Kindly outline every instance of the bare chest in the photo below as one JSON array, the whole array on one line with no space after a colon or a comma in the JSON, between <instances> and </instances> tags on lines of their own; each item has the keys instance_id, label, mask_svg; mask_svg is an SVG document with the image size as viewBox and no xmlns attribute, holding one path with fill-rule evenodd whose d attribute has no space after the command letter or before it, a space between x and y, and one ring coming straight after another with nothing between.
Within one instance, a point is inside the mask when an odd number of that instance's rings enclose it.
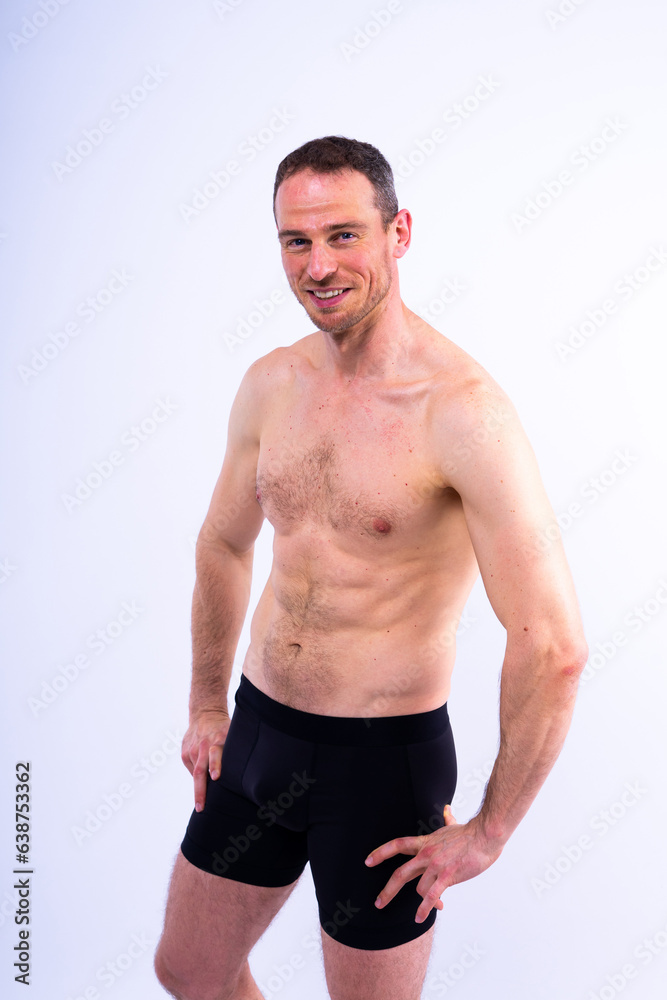
<instances>
[{"instance_id":1,"label":"bare chest","mask_svg":"<svg viewBox=\"0 0 667 1000\"><path fill-rule=\"evenodd\" d=\"M442 491L437 484L437 475L429 451L428 432L421 407L368 404L343 405L324 399L292 400L288 406L277 409L262 436L258 464L257 497L274 529L288 533L298 526L308 525L347 535L352 539L397 539L415 528Z\"/></svg>"}]
</instances>

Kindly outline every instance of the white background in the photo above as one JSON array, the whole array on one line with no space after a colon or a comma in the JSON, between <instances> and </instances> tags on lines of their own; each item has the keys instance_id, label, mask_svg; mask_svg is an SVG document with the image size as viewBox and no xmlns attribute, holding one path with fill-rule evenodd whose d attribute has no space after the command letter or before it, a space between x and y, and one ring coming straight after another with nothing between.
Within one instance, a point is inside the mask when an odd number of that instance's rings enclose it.
<instances>
[{"instance_id":1,"label":"white background","mask_svg":"<svg viewBox=\"0 0 667 1000\"><path fill-rule=\"evenodd\" d=\"M193 0L13 2L0 12L4 147L0 228L3 321L2 602L4 621L0 884L0 992L9 997L150 1000L164 995L151 971L170 868L191 811L192 786L177 749L187 721L193 545L224 455L228 411L239 381L252 360L309 332L310 323L283 284L271 208L273 177L280 158L309 138L337 132L375 143L404 178L397 182L400 203L414 214L413 248L400 266L403 299L479 360L512 396L535 448L576 580L591 652L570 734L554 771L495 866L477 879L447 891L423 997L560 1000L663 999L667 968L667 916L664 841L666 532L665 527L665 313L667 289L665 6L656 0L563 2L491 2L337 3ZM467 606L450 706L459 757L458 820L476 813L497 742L497 681L505 640L479 585ZM296 1000L326 997L309 871L252 956L251 966L266 995ZM31 993L14 983L14 764L27 757L32 767ZM229 340L242 320L281 288L284 299L236 345ZM254 603L269 570L271 531L266 524L256 548ZM85 497L67 500L113 451L118 455ZM232 158L240 165L225 187L210 180ZM450 281L465 289L449 304L440 295ZM109 641L97 653L87 641L99 628ZM276 108L287 121L279 132L267 130ZM247 627L240 641L234 686L248 642ZM263 147L250 159L248 137L259 134ZM569 353L558 348L588 321Z\"/></svg>"}]
</instances>

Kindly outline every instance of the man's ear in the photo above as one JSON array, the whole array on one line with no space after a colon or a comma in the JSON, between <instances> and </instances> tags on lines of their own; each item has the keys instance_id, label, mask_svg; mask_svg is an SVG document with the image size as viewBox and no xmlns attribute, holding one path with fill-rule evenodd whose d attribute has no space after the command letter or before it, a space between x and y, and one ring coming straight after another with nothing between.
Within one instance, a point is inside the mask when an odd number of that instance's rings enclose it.
<instances>
[{"instance_id":1,"label":"man's ear","mask_svg":"<svg viewBox=\"0 0 667 1000\"><path fill-rule=\"evenodd\" d=\"M395 217L391 225L394 233L395 242L393 252L394 258L400 258L406 253L410 245L411 240L412 218L410 212L406 209L401 209Z\"/></svg>"}]
</instances>

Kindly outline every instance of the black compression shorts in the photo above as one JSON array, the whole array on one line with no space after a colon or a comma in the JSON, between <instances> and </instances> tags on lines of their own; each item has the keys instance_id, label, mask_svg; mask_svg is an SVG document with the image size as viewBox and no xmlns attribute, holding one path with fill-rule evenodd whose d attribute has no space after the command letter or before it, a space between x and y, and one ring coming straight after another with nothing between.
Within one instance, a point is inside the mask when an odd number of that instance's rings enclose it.
<instances>
[{"instance_id":1,"label":"black compression shorts","mask_svg":"<svg viewBox=\"0 0 667 1000\"><path fill-rule=\"evenodd\" d=\"M296 880L310 861L323 931L348 946L369 950L390 948L419 937L435 923L436 909L419 925L414 919L422 898L416 891L418 877L404 885L392 901L379 910L373 903L394 870L409 859L399 854L369 869L364 862L371 850L396 837L427 834L444 825L443 807L452 801L456 783L456 753L446 705L420 714L370 718L324 716L300 711L273 700L242 675L223 753L220 777L213 782L209 776L204 811L192 814L181 849L187 860L202 870L248 884L263 886L285 886Z\"/></svg>"}]
</instances>

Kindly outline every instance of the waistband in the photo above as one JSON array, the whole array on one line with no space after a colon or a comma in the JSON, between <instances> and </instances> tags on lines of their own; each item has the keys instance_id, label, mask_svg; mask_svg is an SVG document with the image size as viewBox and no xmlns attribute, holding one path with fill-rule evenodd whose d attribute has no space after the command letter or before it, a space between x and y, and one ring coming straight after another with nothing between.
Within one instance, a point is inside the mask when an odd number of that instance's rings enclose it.
<instances>
[{"instance_id":1,"label":"waistband","mask_svg":"<svg viewBox=\"0 0 667 1000\"><path fill-rule=\"evenodd\" d=\"M403 745L422 742L439 737L449 726L447 703L431 711L407 715L373 717L369 718L329 716L305 712L276 701L256 687L243 673L235 697L236 704L252 711L266 724L293 737L317 743L340 745L384 746Z\"/></svg>"}]
</instances>

